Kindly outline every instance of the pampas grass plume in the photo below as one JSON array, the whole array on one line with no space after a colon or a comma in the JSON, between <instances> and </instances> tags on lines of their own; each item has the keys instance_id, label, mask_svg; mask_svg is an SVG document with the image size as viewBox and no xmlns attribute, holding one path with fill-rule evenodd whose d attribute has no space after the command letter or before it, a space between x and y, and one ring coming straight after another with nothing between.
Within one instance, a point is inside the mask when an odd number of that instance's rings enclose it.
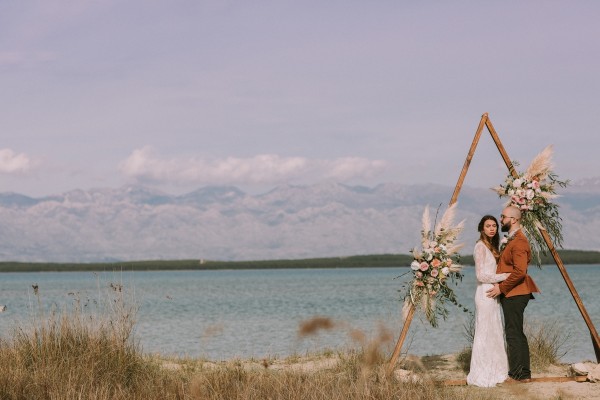
<instances>
[{"instance_id":1,"label":"pampas grass plume","mask_svg":"<svg viewBox=\"0 0 600 400\"><path fill-rule=\"evenodd\" d=\"M533 159L526 172L524 176L530 180L536 177L540 180L542 180L546 177L548 173L553 167L552 161L553 149L553 145L549 145Z\"/></svg>"}]
</instances>

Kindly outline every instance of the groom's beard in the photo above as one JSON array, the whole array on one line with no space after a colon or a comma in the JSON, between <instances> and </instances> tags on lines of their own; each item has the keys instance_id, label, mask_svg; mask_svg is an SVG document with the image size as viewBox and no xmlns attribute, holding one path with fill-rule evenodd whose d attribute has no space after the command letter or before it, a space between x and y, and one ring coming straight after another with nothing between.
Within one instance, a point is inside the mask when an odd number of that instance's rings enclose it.
<instances>
[{"instance_id":1,"label":"groom's beard","mask_svg":"<svg viewBox=\"0 0 600 400\"><path fill-rule=\"evenodd\" d=\"M512 223L509 221L508 223L504 224L501 225L501 231L504 232L510 232L510 228L512 227Z\"/></svg>"}]
</instances>

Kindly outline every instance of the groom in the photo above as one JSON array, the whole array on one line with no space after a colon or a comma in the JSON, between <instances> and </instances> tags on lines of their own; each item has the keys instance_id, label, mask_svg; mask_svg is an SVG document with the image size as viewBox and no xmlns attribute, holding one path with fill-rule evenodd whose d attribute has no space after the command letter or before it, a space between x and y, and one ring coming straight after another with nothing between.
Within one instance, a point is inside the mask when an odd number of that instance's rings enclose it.
<instances>
[{"instance_id":1,"label":"groom","mask_svg":"<svg viewBox=\"0 0 600 400\"><path fill-rule=\"evenodd\" d=\"M527 272L528 265L531 259L531 251L529 243L521 228L520 222L521 218L521 211L512 205L503 210L500 221L502 232L508 232L508 238L502 250L497 268L497 273L511 273L508 278L487 291L487 297L494 298L500 296L500 301L503 309L509 366L508 381L531 382L530 359L528 342L523 330L524 311L530 299L534 299L532 293L540 291Z\"/></svg>"}]
</instances>

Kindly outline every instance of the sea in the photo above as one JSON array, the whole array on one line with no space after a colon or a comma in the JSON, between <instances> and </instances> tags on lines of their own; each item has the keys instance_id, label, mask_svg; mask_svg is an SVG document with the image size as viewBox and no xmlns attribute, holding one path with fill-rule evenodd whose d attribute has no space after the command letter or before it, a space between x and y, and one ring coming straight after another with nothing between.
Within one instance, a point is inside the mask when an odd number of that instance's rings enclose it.
<instances>
[{"instance_id":1,"label":"sea","mask_svg":"<svg viewBox=\"0 0 600 400\"><path fill-rule=\"evenodd\" d=\"M35 324L64 313L78 313L91 320L114 318L125 313L135 321L131 337L144 353L166 356L204 358L214 360L226 360L238 358L280 358L317 352L345 350L381 340L385 351L392 350L403 326L401 313L404 283L410 278L410 268L287 269L168 271L136 271L0 273L0 304L7 307L0 315L0 339L9 340L17 329L27 330ZM577 362L595 359L590 332L556 264L539 267L531 266L528 271L542 291L528 305L524 319L533 329L544 327L549 332L560 332L562 362ZM419 311L412 321L402 349L403 354L428 355L457 353L469 345L468 332L474 310L475 276L474 267L465 267L463 280L452 286L460 302L468 311L450 304L448 317L433 328ZM596 329L600 328L600 265L568 265L566 269Z\"/></svg>"}]
</instances>

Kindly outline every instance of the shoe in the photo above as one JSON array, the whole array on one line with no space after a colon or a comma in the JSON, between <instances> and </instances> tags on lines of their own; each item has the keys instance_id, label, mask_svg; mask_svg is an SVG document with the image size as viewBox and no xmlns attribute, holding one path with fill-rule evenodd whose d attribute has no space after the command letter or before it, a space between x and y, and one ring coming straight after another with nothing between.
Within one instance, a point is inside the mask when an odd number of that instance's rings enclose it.
<instances>
[{"instance_id":1,"label":"shoe","mask_svg":"<svg viewBox=\"0 0 600 400\"><path fill-rule=\"evenodd\" d=\"M509 377L504 381L499 384L500 385L506 385L524 383L531 383L533 379L529 378L519 379L515 379L511 377Z\"/></svg>"},{"instance_id":2,"label":"shoe","mask_svg":"<svg viewBox=\"0 0 600 400\"><path fill-rule=\"evenodd\" d=\"M499 384L500 385L504 385L515 384L520 383L520 381L515 379L511 377L509 377L504 381Z\"/></svg>"}]
</instances>

